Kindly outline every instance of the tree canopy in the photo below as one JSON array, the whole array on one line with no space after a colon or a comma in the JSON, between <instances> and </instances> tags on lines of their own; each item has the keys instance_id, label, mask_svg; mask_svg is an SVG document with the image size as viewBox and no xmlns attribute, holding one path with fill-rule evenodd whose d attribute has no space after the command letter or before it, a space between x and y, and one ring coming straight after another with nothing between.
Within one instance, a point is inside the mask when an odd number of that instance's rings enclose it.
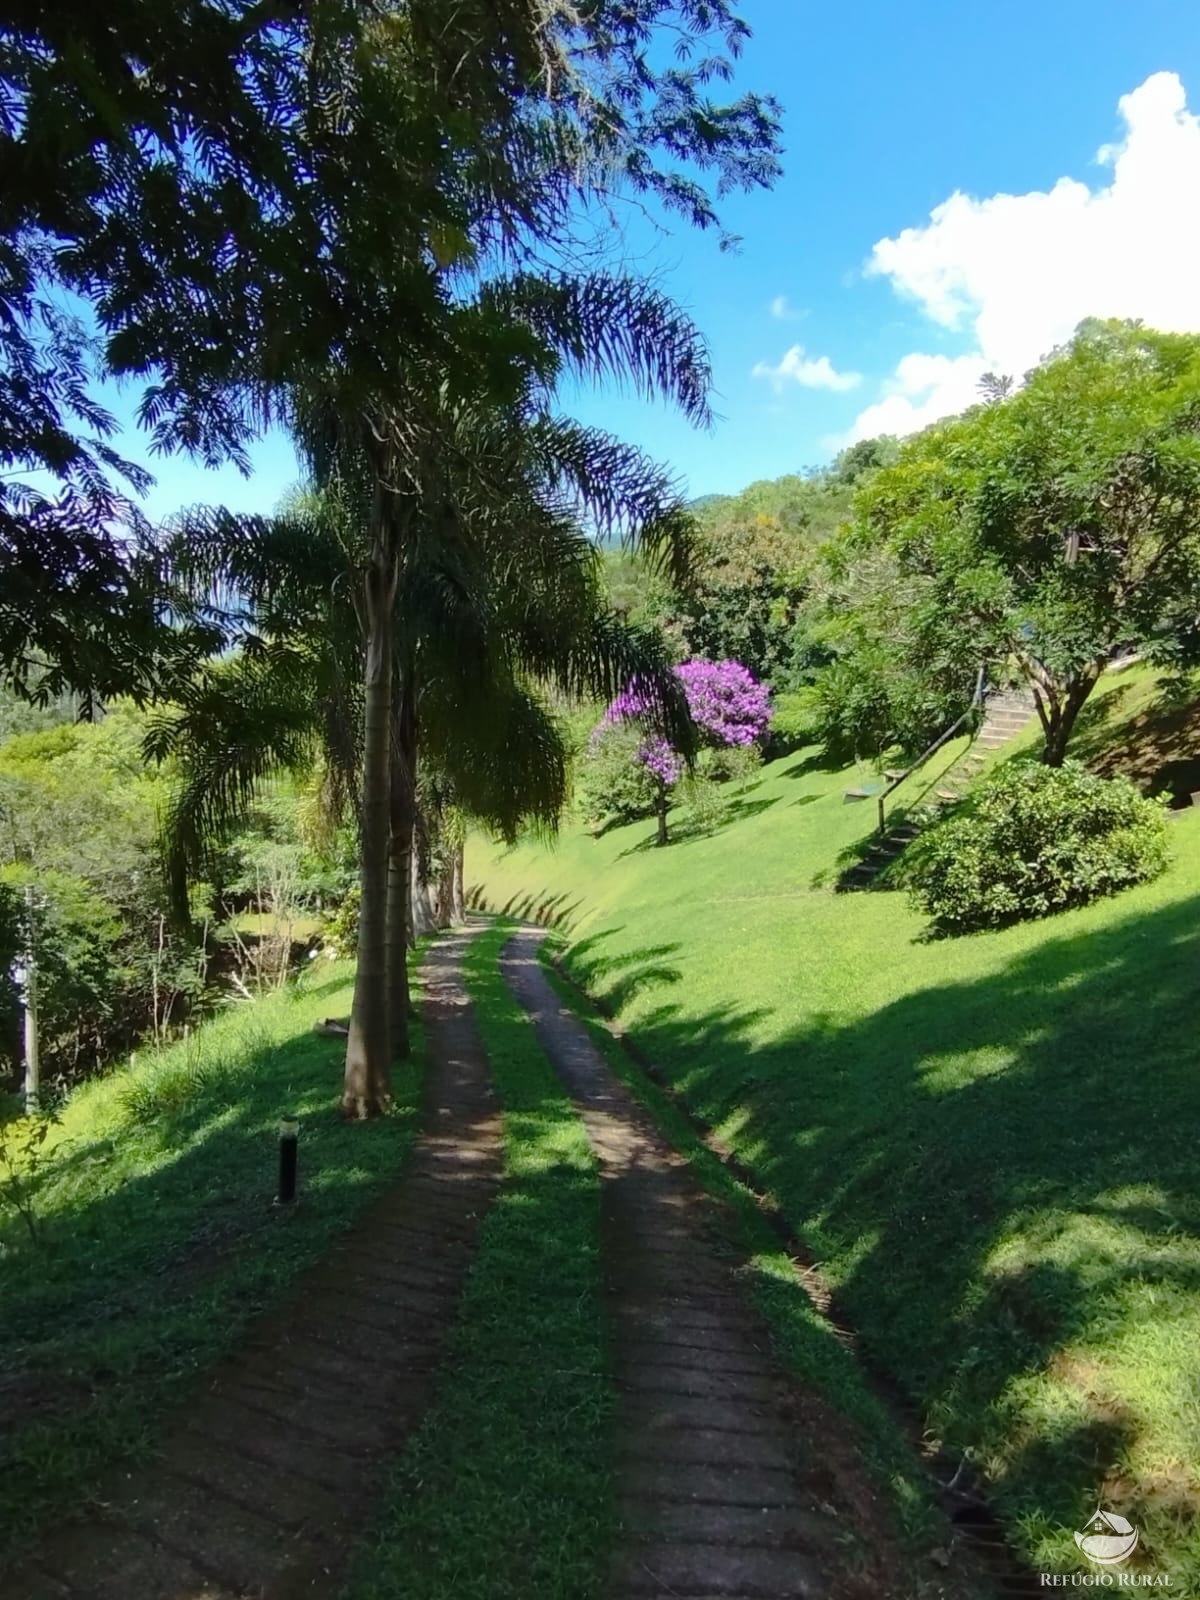
<instances>
[{"instance_id":1,"label":"tree canopy","mask_svg":"<svg viewBox=\"0 0 1200 1600\"><path fill-rule=\"evenodd\" d=\"M1200 609L1200 338L1154 332L1134 323L1092 322L1027 376L1023 385L905 442L896 462L867 479L855 500L855 521L832 551L833 591L826 612L848 672L858 666L902 721L894 685L917 681L942 705L967 704L974 671L985 664L994 678L1024 680L1032 689L1045 734L1045 760L1060 765L1075 721L1106 663L1123 648L1170 651L1180 636L1194 632Z\"/></svg>"}]
</instances>

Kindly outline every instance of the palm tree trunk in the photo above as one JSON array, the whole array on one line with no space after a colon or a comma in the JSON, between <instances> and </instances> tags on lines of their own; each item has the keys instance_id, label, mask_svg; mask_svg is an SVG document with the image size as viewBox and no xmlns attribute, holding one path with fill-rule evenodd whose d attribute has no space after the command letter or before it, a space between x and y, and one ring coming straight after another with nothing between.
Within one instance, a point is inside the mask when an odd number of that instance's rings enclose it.
<instances>
[{"instance_id":1,"label":"palm tree trunk","mask_svg":"<svg viewBox=\"0 0 1200 1600\"><path fill-rule=\"evenodd\" d=\"M412 923L414 934L418 937L433 931L436 925L429 873L429 853L428 842L419 812L415 819L411 882L412 902Z\"/></svg>"},{"instance_id":2,"label":"palm tree trunk","mask_svg":"<svg viewBox=\"0 0 1200 1600\"><path fill-rule=\"evenodd\" d=\"M341 1112L346 1117L365 1118L384 1113L390 1102L389 1060L390 1054L387 961L390 752L393 687L392 650L396 588L396 558L385 537L378 539L366 577L366 612L365 721L361 844L361 897L356 978L347 1049Z\"/></svg>"},{"instance_id":3,"label":"palm tree trunk","mask_svg":"<svg viewBox=\"0 0 1200 1600\"><path fill-rule=\"evenodd\" d=\"M462 924L466 918L464 883L464 864L465 846L460 842L455 848L453 855L452 878L451 919L454 924Z\"/></svg>"},{"instance_id":4,"label":"palm tree trunk","mask_svg":"<svg viewBox=\"0 0 1200 1600\"><path fill-rule=\"evenodd\" d=\"M419 937L434 930L437 925L432 901L431 886L420 860L420 850L414 850L412 881L413 925L415 934Z\"/></svg>"},{"instance_id":5,"label":"palm tree trunk","mask_svg":"<svg viewBox=\"0 0 1200 1600\"><path fill-rule=\"evenodd\" d=\"M411 882L416 758L416 723L411 670L402 674L391 743L392 764L390 802L391 810L388 879L388 934L387 955L392 1060L405 1059L410 1054L409 1019L411 1001L408 975L407 954L411 942Z\"/></svg>"},{"instance_id":6,"label":"palm tree trunk","mask_svg":"<svg viewBox=\"0 0 1200 1600\"><path fill-rule=\"evenodd\" d=\"M447 857L440 868L436 886L435 913L438 929L448 929L453 921L453 857Z\"/></svg>"}]
</instances>

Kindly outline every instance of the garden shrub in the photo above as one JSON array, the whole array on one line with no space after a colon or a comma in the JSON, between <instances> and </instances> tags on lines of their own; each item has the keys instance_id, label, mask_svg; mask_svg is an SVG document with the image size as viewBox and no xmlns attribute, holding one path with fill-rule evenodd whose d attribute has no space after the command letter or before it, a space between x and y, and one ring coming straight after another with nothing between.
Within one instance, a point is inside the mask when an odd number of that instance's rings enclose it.
<instances>
[{"instance_id":1,"label":"garden shrub","mask_svg":"<svg viewBox=\"0 0 1200 1600\"><path fill-rule=\"evenodd\" d=\"M1043 917L1106 896L1160 874L1168 859L1167 824L1162 803L1143 797L1127 778L1103 779L1075 762L1058 769L1025 763L1002 767L967 810L934 827L910 848L906 876L916 905L931 916L939 932L960 933Z\"/></svg>"},{"instance_id":2,"label":"garden shrub","mask_svg":"<svg viewBox=\"0 0 1200 1600\"><path fill-rule=\"evenodd\" d=\"M361 885L355 882L349 889L339 905L327 919L324 931L324 946L338 958L353 959L357 956L359 922L361 903Z\"/></svg>"},{"instance_id":3,"label":"garden shrub","mask_svg":"<svg viewBox=\"0 0 1200 1600\"><path fill-rule=\"evenodd\" d=\"M613 821L624 822L652 815L658 792L657 779L639 755L646 741L645 731L636 722L616 720L597 723L588 743L580 774L579 795L584 818L590 827L597 828Z\"/></svg>"}]
</instances>

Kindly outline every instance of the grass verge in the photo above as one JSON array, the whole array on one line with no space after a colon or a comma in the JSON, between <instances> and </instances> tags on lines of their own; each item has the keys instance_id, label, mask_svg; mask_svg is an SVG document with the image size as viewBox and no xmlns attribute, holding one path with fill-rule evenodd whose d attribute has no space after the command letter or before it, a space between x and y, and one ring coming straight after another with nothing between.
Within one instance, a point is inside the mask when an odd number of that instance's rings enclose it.
<instances>
[{"instance_id":1,"label":"grass verge","mask_svg":"<svg viewBox=\"0 0 1200 1600\"><path fill-rule=\"evenodd\" d=\"M505 1163L501 1189L485 1220L446 1361L441 1395L399 1461L378 1530L356 1559L347 1593L355 1600L587 1600L601 1593L611 1525L611 1490L608 1461L613 1389L602 1319L598 1175L584 1129L498 970L498 955L512 928L500 925L473 940L466 961L467 983L503 1110Z\"/></svg>"},{"instance_id":2,"label":"grass verge","mask_svg":"<svg viewBox=\"0 0 1200 1600\"><path fill-rule=\"evenodd\" d=\"M148 1447L163 1411L195 1373L234 1346L247 1322L273 1301L398 1170L414 1134L421 1051L395 1076L396 1114L377 1123L346 1125L337 1116L342 1045L313 1032L314 1022L349 1008L352 968L341 965L308 975L297 987L226 1013L181 1042L84 1085L66 1104L28 1184L38 1240L8 1205L0 1208L0 1557L9 1556L40 1529L86 1506L103 1468ZM284 1213L274 1207L278 1118L287 1112L300 1123L300 1201Z\"/></svg>"}]
</instances>

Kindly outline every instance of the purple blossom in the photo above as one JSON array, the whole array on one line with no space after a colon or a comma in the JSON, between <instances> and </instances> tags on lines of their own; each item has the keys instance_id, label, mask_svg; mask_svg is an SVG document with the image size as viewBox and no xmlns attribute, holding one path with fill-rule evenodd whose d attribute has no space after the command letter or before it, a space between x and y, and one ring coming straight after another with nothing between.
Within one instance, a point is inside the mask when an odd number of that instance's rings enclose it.
<instances>
[{"instance_id":1,"label":"purple blossom","mask_svg":"<svg viewBox=\"0 0 1200 1600\"><path fill-rule=\"evenodd\" d=\"M683 683L693 721L720 745L749 747L760 738L771 717L768 688L756 680L743 664L730 660L713 663L698 658L680 665L676 670Z\"/></svg>"},{"instance_id":2,"label":"purple blossom","mask_svg":"<svg viewBox=\"0 0 1200 1600\"><path fill-rule=\"evenodd\" d=\"M692 719L712 743L728 747L753 745L762 735L771 717L770 691L741 664L731 659L715 663L695 658L674 668L683 685ZM635 680L607 706L603 718L591 733L590 746L594 748L606 726L641 717L655 709L652 696ZM677 782L684 769L683 758L660 735L645 739L635 757L667 787Z\"/></svg>"},{"instance_id":3,"label":"purple blossom","mask_svg":"<svg viewBox=\"0 0 1200 1600\"><path fill-rule=\"evenodd\" d=\"M669 787L676 783L682 774L684 767L683 759L664 738L658 737L646 740L637 751L636 759L641 763L663 784Z\"/></svg>"},{"instance_id":4,"label":"purple blossom","mask_svg":"<svg viewBox=\"0 0 1200 1600\"><path fill-rule=\"evenodd\" d=\"M652 701L648 694L634 680L629 687L616 697L607 707L603 717L603 723L613 723L623 720L636 718L652 710Z\"/></svg>"}]
</instances>

